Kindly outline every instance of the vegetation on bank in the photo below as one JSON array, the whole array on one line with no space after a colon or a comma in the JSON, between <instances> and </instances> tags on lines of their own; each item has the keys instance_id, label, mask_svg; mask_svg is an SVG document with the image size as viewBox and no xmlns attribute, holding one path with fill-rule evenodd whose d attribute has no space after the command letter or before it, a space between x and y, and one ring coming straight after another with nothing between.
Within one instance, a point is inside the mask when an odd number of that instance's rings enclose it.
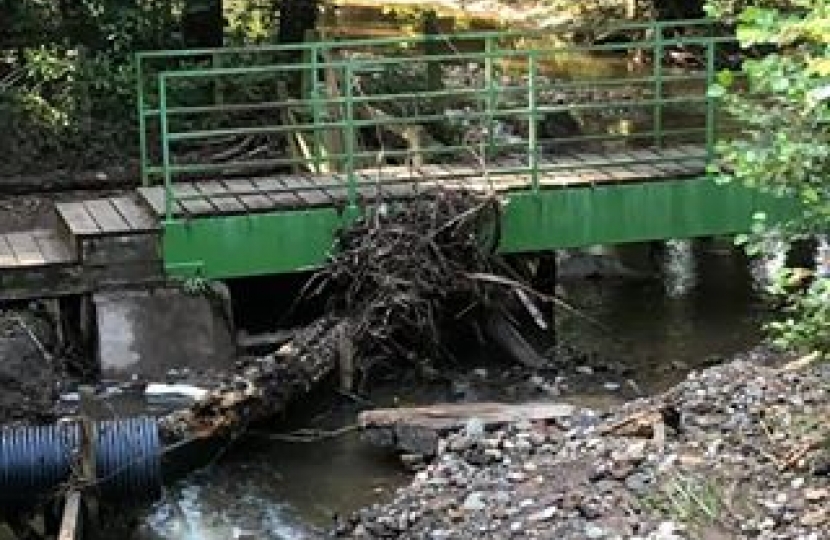
<instances>
[{"instance_id":1,"label":"vegetation on bank","mask_svg":"<svg viewBox=\"0 0 830 540\"><path fill-rule=\"evenodd\" d=\"M720 145L721 171L726 181L738 181L783 195L795 197L803 203L803 211L799 217L783 224L767 225L764 214L759 214L755 238L743 238L754 251L769 250L764 241L773 238L789 241L818 239L820 257L830 257L826 249L830 230L830 81L830 6L823 0L793 0L763 1L749 5L733 0L711 0L707 8L710 16L737 21L737 36L743 48L763 51L764 55L743 61L744 80L739 84L731 72L724 72L710 93L723 99L728 110L742 128L741 136ZM787 307L784 317L770 324L769 329L778 345L826 355L830 348L830 275L830 260L824 260L818 276L811 276L806 287L803 280L804 272L787 270L772 291L784 298Z\"/></svg>"}]
</instances>

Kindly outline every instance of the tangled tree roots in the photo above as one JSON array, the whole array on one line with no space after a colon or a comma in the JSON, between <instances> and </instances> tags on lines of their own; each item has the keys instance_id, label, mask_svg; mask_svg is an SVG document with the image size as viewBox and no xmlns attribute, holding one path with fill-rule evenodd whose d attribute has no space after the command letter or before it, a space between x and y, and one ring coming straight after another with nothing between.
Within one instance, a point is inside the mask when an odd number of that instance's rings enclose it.
<instances>
[{"instance_id":1,"label":"tangled tree roots","mask_svg":"<svg viewBox=\"0 0 830 540\"><path fill-rule=\"evenodd\" d=\"M469 278L472 273L486 274L493 270L494 258L482 231L498 231L499 202L494 198L456 190L433 190L416 200L393 210L384 205L341 233L337 252L326 267L311 279L305 291L311 295L327 295L330 313L347 323L349 352L357 361L356 370L365 370L377 359L439 358L445 356L441 332L444 322L488 301L491 285Z\"/></svg>"}]
</instances>

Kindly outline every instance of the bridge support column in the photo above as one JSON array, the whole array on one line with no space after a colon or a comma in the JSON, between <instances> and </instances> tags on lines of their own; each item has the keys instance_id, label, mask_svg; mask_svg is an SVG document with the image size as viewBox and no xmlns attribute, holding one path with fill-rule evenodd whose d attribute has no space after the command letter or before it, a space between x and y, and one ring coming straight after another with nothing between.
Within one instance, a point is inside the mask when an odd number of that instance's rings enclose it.
<instances>
[{"instance_id":1,"label":"bridge support column","mask_svg":"<svg viewBox=\"0 0 830 540\"><path fill-rule=\"evenodd\" d=\"M161 286L159 287L98 292L92 297L96 310L98 353L103 379L121 380L137 376L143 380L164 378L171 369L207 370L228 368L232 366L235 351L230 311L225 300L218 301L206 294L189 294L177 287Z\"/></svg>"}]
</instances>

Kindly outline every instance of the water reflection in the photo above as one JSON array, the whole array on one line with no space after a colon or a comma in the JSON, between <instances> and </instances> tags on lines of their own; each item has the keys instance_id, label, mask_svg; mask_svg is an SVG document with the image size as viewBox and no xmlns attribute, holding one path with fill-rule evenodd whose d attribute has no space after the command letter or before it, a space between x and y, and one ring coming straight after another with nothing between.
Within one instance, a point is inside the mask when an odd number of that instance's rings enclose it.
<instances>
[{"instance_id":1,"label":"water reflection","mask_svg":"<svg viewBox=\"0 0 830 540\"><path fill-rule=\"evenodd\" d=\"M362 441L354 434L315 443L290 443L271 440L264 433L240 440L210 468L192 476L168 489L164 500L156 506L145 521L137 540L290 540L320 537L338 513L349 512L387 497L407 479L393 457Z\"/></svg>"},{"instance_id":2,"label":"water reflection","mask_svg":"<svg viewBox=\"0 0 830 540\"><path fill-rule=\"evenodd\" d=\"M663 276L663 281L667 295L672 298L682 296L691 291L696 284L697 274L693 249L693 242L689 240L669 240L665 244L662 272Z\"/></svg>"},{"instance_id":3,"label":"water reflection","mask_svg":"<svg viewBox=\"0 0 830 540\"><path fill-rule=\"evenodd\" d=\"M760 340L760 324L765 315L764 305L758 294L746 257L728 240L668 242L663 250L661 279L634 283L585 282L568 286L566 290L570 302L604 325L604 330L570 319L561 322L560 337L580 347L623 363L642 389L648 393L661 391L684 377L687 371L747 349Z\"/></svg>"}]
</instances>

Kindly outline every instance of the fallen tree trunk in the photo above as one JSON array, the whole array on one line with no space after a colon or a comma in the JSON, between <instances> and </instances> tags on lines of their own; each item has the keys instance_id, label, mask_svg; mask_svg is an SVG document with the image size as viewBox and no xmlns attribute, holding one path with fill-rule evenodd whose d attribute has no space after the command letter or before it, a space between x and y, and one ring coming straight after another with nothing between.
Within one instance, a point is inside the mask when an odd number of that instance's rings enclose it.
<instances>
[{"instance_id":1,"label":"fallen tree trunk","mask_svg":"<svg viewBox=\"0 0 830 540\"><path fill-rule=\"evenodd\" d=\"M488 338L499 346L515 361L534 369L539 369L545 367L549 361L535 349L528 341L503 309L492 309L487 312L484 328Z\"/></svg>"},{"instance_id":2,"label":"fallen tree trunk","mask_svg":"<svg viewBox=\"0 0 830 540\"><path fill-rule=\"evenodd\" d=\"M294 337L274 354L259 358L246 365L227 382L185 410L177 411L160 419L160 425L163 438L168 442L198 438L205 438L230 435L244 429L253 422L263 420L280 412L290 402L308 392L337 368L338 360L335 336L341 335L347 322L325 317L298 331Z\"/></svg>"}]
</instances>

